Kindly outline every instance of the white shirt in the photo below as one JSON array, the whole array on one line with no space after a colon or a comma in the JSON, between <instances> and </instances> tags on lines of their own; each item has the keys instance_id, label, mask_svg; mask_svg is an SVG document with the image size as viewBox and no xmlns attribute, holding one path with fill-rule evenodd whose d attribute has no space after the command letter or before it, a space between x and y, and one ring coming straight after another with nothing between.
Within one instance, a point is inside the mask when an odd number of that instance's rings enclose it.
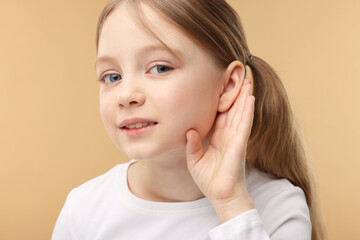
<instances>
[{"instance_id":1,"label":"white shirt","mask_svg":"<svg viewBox=\"0 0 360 240\"><path fill-rule=\"evenodd\" d=\"M220 223L214 210L208 199L204 198L189 202L177 202L173 203L147 201L137 197L130 192L127 182L127 168L134 160L127 163L117 165L104 174L91 180L72 190L69 194L58 218L52 236L52 240L117 240L121 239L132 240L160 240L164 239L199 240L207 239L216 240L224 239L233 240L237 239L256 240L274 239L272 240L311 240L311 225L308 207L302 190L294 186L286 179L274 179L256 170L252 170L246 177L247 189L254 202L256 208L240 215L223 224Z\"/></svg>"}]
</instances>

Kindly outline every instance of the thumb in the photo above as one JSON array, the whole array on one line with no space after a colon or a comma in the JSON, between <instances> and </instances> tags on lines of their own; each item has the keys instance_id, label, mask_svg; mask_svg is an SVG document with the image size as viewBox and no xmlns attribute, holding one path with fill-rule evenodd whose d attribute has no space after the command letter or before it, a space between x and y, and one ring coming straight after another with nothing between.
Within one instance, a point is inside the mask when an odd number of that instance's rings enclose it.
<instances>
[{"instance_id":1,"label":"thumb","mask_svg":"<svg viewBox=\"0 0 360 240\"><path fill-rule=\"evenodd\" d=\"M187 139L186 146L186 156L188 169L191 170L202 157L203 156L203 152L201 138L197 131L193 129L190 130L186 132L186 141Z\"/></svg>"}]
</instances>

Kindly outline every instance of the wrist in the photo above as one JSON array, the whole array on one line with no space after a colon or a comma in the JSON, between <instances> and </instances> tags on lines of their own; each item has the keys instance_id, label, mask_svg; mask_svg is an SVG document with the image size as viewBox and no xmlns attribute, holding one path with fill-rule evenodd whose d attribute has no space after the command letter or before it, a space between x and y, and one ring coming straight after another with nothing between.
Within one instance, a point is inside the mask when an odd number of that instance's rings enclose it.
<instances>
[{"instance_id":1,"label":"wrist","mask_svg":"<svg viewBox=\"0 0 360 240\"><path fill-rule=\"evenodd\" d=\"M254 209L255 207L252 200L250 196L246 193L247 194L243 194L240 196L235 196L227 199L215 200L211 201L212 204L216 212L221 223L224 223L238 216L243 213L248 211Z\"/></svg>"}]
</instances>

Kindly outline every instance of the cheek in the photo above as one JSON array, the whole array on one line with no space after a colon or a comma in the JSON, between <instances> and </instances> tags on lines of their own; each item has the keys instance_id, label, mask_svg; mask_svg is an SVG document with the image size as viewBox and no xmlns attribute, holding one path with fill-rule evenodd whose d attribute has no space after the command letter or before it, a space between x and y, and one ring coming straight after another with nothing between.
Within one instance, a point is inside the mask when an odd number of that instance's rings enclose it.
<instances>
[{"instance_id":1,"label":"cheek","mask_svg":"<svg viewBox=\"0 0 360 240\"><path fill-rule=\"evenodd\" d=\"M173 92L168 92L168 101L164 100L164 104L163 109L170 113L168 117L176 126L175 130L177 134L185 136L186 131L192 128L198 131L203 138L206 134L207 135L213 124L217 112L217 108L218 100L215 94L207 89L207 91L199 91L194 89L196 88L182 89L178 88L178 90Z\"/></svg>"},{"instance_id":2,"label":"cheek","mask_svg":"<svg viewBox=\"0 0 360 240\"><path fill-rule=\"evenodd\" d=\"M198 92L194 94L188 106L188 112L189 110L188 116L192 122L192 127L200 133L201 137L206 136L209 132L214 123L215 117L217 112L218 100L216 93L208 89L207 90Z\"/></svg>"},{"instance_id":3,"label":"cheek","mask_svg":"<svg viewBox=\"0 0 360 240\"><path fill-rule=\"evenodd\" d=\"M114 121L114 111L113 106L111 103L111 102L110 98L103 95L100 95L99 108L100 106L100 115L104 125L108 131L108 127L110 127L111 126L113 121Z\"/></svg>"}]
</instances>

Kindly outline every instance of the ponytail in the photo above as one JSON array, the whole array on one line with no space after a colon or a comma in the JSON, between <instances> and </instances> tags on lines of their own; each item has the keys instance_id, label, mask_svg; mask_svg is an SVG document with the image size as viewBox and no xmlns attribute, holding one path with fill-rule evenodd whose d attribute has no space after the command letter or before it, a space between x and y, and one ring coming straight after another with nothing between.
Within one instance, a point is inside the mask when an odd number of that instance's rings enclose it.
<instances>
[{"instance_id":1,"label":"ponytail","mask_svg":"<svg viewBox=\"0 0 360 240\"><path fill-rule=\"evenodd\" d=\"M324 239L324 235L321 218L318 212L317 205L312 178L307 163L307 159L304 144L297 128L285 89L282 83L272 67L258 57L252 56L251 60L248 64L251 70L254 86L255 106L254 121L252 131L249 139L247 151L247 168L255 168L261 171L272 175L278 178L286 178L294 185L300 187L304 192L309 209L313 227L312 232L312 239L316 240Z\"/></svg>"}]
</instances>

